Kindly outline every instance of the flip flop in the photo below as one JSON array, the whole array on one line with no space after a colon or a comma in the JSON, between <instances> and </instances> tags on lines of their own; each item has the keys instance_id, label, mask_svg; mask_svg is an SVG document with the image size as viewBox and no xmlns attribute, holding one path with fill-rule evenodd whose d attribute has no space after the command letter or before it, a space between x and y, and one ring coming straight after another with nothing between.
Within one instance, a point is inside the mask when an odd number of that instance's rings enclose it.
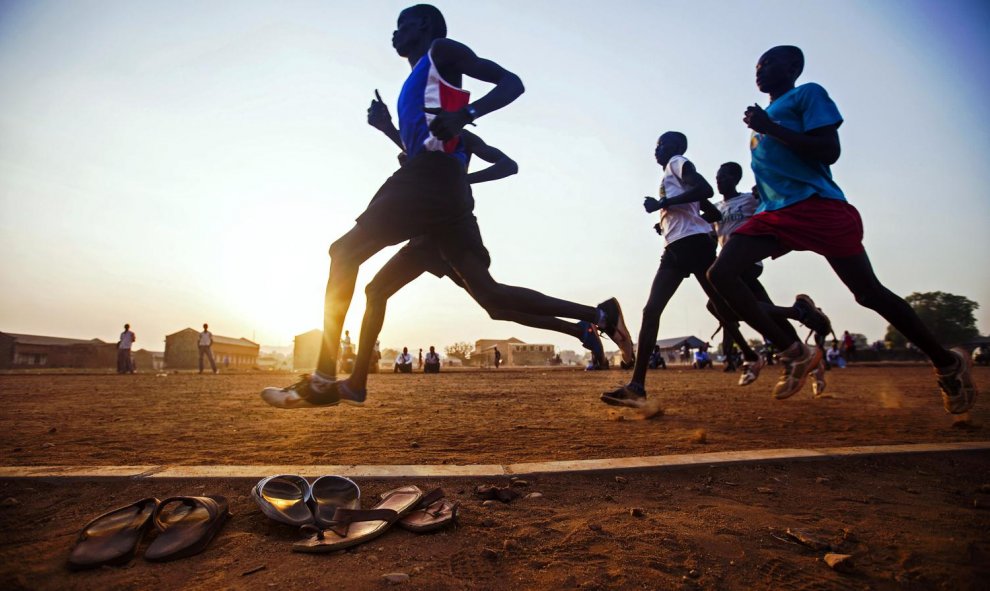
<instances>
[{"instance_id":1,"label":"flip flop","mask_svg":"<svg viewBox=\"0 0 990 591\"><path fill-rule=\"evenodd\" d=\"M297 527L314 522L314 518L310 505L312 498L312 491L310 485L306 479L297 475L277 475L264 478L251 490L252 498L266 516L275 521Z\"/></svg>"},{"instance_id":2,"label":"flip flop","mask_svg":"<svg viewBox=\"0 0 990 591\"><path fill-rule=\"evenodd\" d=\"M426 533L440 529L455 522L459 506L459 502L447 500L442 489L438 488L425 495L415 509L399 521L398 525L403 529L417 533Z\"/></svg>"},{"instance_id":3,"label":"flip flop","mask_svg":"<svg viewBox=\"0 0 990 591\"><path fill-rule=\"evenodd\" d=\"M68 565L71 570L79 570L98 567L104 565L116 565L125 564L133 558L139 543L152 523L152 517L159 504L157 498L146 498L131 504L108 512L90 521L81 531L69 556Z\"/></svg>"},{"instance_id":4,"label":"flip flop","mask_svg":"<svg viewBox=\"0 0 990 591\"><path fill-rule=\"evenodd\" d=\"M327 553L343 549L375 539L386 531L397 521L409 513L419 504L423 497L423 493L418 487L409 485L382 494L382 501L370 510L340 508L336 510L331 528L323 529L309 525L301 527L304 532L312 535L308 538L293 545L293 551L309 553Z\"/></svg>"},{"instance_id":5,"label":"flip flop","mask_svg":"<svg viewBox=\"0 0 990 591\"><path fill-rule=\"evenodd\" d=\"M332 526L336 510L340 508L352 510L360 509L360 489L355 482L345 477L333 475L318 477L311 486L311 498L310 505L315 523L320 527L327 528Z\"/></svg>"},{"instance_id":6,"label":"flip flop","mask_svg":"<svg viewBox=\"0 0 990 591\"><path fill-rule=\"evenodd\" d=\"M188 497L180 496L166 499L157 506L153 516L154 524L160 533L150 544L144 554L146 560L156 562L169 561L194 555L203 551L222 527L230 515L227 498L220 496ZM182 504L163 520L162 515L164 509L175 504Z\"/></svg>"}]
</instances>

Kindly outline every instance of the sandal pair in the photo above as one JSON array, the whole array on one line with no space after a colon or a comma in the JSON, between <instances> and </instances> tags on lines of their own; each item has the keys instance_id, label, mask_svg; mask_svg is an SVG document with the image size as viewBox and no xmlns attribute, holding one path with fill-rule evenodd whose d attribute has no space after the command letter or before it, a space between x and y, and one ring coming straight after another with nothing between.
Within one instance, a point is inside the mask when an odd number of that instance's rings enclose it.
<instances>
[{"instance_id":1,"label":"sandal pair","mask_svg":"<svg viewBox=\"0 0 990 591\"><path fill-rule=\"evenodd\" d=\"M156 562L175 560L203 552L230 516L228 500L221 496L209 496L197 497L177 496L160 501L156 498L146 498L126 506L115 509L95 518L83 527L70 553L68 565L71 570L80 570L109 565L127 564L135 555L139 544L153 524L159 533L151 542L143 554L146 560Z\"/></svg>"},{"instance_id":2,"label":"sandal pair","mask_svg":"<svg viewBox=\"0 0 990 591\"><path fill-rule=\"evenodd\" d=\"M438 488L425 495L417 486L409 485L381 494L381 500L375 507L366 510L360 509L340 508L335 511L333 518L325 529L311 525L302 526L302 532L310 536L294 545L292 551L310 553L325 553L337 551L375 539L397 523L401 528L418 533L434 531L453 523L456 519L458 503L446 499L443 490Z\"/></svg>"},{"instance_id":3,"label":"sandal pair","mask_svg":"<svg viewBox=\"0 0 990 591\"><path fill-rule=\"evenodd\" d=\"M275 521L297 527L314 524L323 527L329 527L337 508L352 509L360 509L360 490L356 483L345 477L332 475L319 477L311 484L301 476L288 474L271 476L262 479L251 491L252 498L266 516Z\"/></svg>"}]
</instances>

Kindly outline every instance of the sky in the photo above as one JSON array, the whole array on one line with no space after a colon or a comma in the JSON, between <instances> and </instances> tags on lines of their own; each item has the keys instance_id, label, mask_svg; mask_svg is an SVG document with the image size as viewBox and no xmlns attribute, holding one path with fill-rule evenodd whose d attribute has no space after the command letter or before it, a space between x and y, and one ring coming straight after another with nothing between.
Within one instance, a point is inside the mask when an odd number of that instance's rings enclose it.
<instances>
[{"instance_id":1,"label":"sky","mask_svg":"<svg viewBox=\"0 0 990 591\"><path fill-rule=\"evenodd\" d=\"M366 110L376 88L392 108L410 66L391 49L391 33L404 2L264 1L213 2L130 0L0 0L0 331L115 341L125 321L137 332L138 346L163 351L165 335L209 321L213 333L276 346L290 345L295 335L321 326L329 244L344 233L397 164L395 146L365 122ZM747 129L740 119L747 105L768 103L754 85L754 65L762 52L777 44L798 44L807 56L802 82L822 83L843 113L842 156L832 174L864 218L866 247L880 279L898 295L940 289L978 301L977 326L990 333L990 197L990 166L990 5L977 1L630 1L477 1L435 3L445 14L450 36L520 76L527 90L514 104L479 120L473 131L520 163L519 175L475 187L476 209L496 280L591 305L615 295L634 335L664 246L641 199L657 193L661 171L652 156L657 136L667 130L680 130L690 138L687 155L714 187L715 170L726 160L744 164L743 187L751 186ZM509 336L579 350L571 337L495 321L448 280L425 275L392 297L381 338L382 346L414 348ZM807 292L831 316L835 328L881 339L888 323L858 305L818 255L794 252L768 264L762 278L774 300L790 302L796 293ZM660 320L660 338L693 334L706 340L718 324L706 311L701 288L692 279L684 283ZM356 338L364 308L363 288L397 247L385 249L363 265L346 324ZM476 98L492 87L470 79L464 84Z\"/></svg>"}]
</instances>

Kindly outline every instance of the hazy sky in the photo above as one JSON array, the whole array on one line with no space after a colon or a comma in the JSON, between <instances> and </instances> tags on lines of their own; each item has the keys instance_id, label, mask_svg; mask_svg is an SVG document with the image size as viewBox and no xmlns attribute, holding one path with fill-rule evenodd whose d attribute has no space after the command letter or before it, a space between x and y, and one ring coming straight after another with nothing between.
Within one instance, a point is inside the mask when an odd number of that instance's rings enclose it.
<instances>
[{"instance_id":1,"label":"hazy sky","mask_svg":"<svg viewBox=\"0 0 990 591\"><path fill-rule=\"evenodd\" d=\"M295 334L320 326L330 242L348 229L396 164L396 148L365 121L365 111L376 87L392 108L409 66L391 48L390 37L404 2L264 1L213 2L0 0L0 331L112 340L129 321L141 346L162 351L164 335L207 321L215 333L286 346ZM740 120L747 105L767 102L754 85L754 65L761 52L776 44L797 44L806 51L804 78L825 85L845 118L842 155L833 175L865 219L865 244L881 279L896 293L943 290L979 301L978 327L990 332L990 166L990 4L979 2L634 1L438 1L451 36L520 75L528 90L515 104L480 120L476 132L519 162L519 175L475 188L479 220L497 279L591 305L617 295L634 333L663 249L641 198L656 194L661 172L652 157L658 133L676 128L689 136L688 156L712 183L718 165L731 159L743 163L749 187L748 131ZM415 347L511 336L576 350L578 343L560 335L493 321L452 283L426 275L392 298L381 339L384 346ZM835 327L881 339L887 322L857 305L819 256L796 252L768 265L763 278L772 296L784 302L806 291L831 315ZM692 281L683 286L662 317L659 336L710 335L717 324L705 311L701 289ZM356 337L364 307L363 287L397 246L365 263L346 325ZM468 82L475 97L490 87Z\"/></svg>"}]
</instances>

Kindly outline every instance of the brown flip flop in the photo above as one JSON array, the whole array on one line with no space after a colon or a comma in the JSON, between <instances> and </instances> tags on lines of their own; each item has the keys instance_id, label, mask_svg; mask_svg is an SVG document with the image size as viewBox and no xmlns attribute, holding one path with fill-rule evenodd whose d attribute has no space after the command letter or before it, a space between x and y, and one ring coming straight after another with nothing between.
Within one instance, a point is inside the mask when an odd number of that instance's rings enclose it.
<instances>
[{"instance_id":1,"label":"brown flip flop","mask_svg":"<svg viewBox=\"0 0 990 591\"><path fill-rule=\"evenodd\" d=\"M417 533L424 533L431 532L452 524L456 521L459 503L445 498L444 492L440 487L425 495L415 509L399 521L398 525L403 529Z\"/></svg>"},{"instance_id":2,"label":"brown flip flop","mask_svg":"<svg viewBox=\"0 0 990 591\"><path fill-rule=\"evenodd\" d=\"M69 569L76 570L94 568L105 565L119 565L128 563L135 554L138 545L151 525L153 515L159 504L157 498L146 498L132 504L113 510L95 518L84 526L77 539L68 559Z\"/></svg>"},{"instance_id":3,"label":"brown flip flop","mask_svg":"<svg viewBox=\"0 0 990 591\"><path fill-rule=\"evenodd\" d=\"M397 521L412 511L419 503L423 497L423 493L417 486L409 485L384 493L381 502L370 510L338 508L335 512L331 528L323 529L310 525L302 526L302 531L312 535L307 539L293 544L293 551L309 553L327 553L343 549L372 540L385 532Z\"/></svg>"},{"instance_id":4,"label":"brown flip flop","mask_svg":"<svg viewBox=\"0 0 990 591\"><path fill-rule=\"evenodd\" d=\"M166 499L158 504L153 516L153 521L159 533L145 551L144 558L149 561L157 562L173 560L194 555L203 551L222 527L230 514L227 498L220 496L186 497L180 496ZM169 513L163 521L162 513L168 507L177 503L182 505Z\"/></svg>"}]
</instances>

